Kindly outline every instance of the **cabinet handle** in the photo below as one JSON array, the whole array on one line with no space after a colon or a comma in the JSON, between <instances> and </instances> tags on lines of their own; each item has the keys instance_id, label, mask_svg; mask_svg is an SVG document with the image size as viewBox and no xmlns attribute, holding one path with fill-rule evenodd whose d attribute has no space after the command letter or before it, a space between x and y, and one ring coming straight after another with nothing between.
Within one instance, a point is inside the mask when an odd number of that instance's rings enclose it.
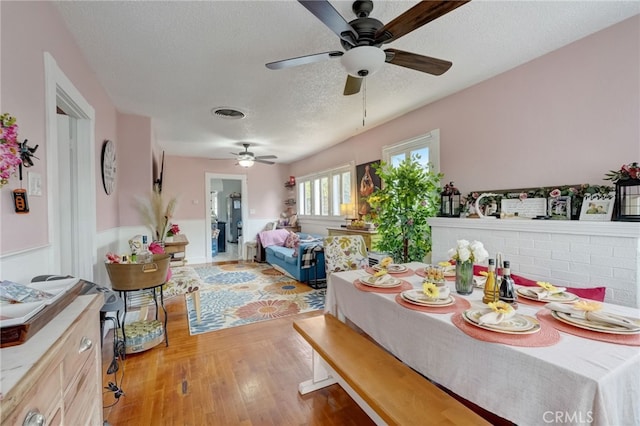
<instances>
[{"instance_id":1,"label":"cabinet handle","mask_svg":"<svg viewBox=\"0 0 640 426\"><path fill-rule=\"evenodd\" d=\"M83 337L80 344L78 353L81 353L86 351L92 348L93 344L91 340L92 339L86 338L88 337Z\"/></svg>"},{"instance_id":2,"label":"cabinet handle","mask_svg":"<svg viewBox=\"0 0 640 426\"><path fill-rule=\"evenodd\" d=\"M36 409L28 412L22 426L43 426L46 424L46 420L45 416Z\"/></svg>"}]
</instances>

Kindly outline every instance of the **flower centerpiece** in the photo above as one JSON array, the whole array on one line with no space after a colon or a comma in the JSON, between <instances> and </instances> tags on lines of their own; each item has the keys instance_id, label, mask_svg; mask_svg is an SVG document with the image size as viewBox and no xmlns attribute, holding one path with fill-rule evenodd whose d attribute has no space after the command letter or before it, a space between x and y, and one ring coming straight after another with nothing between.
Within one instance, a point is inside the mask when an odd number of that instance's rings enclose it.
<instances>
[{"instance_id":1,"label":"flower centerpiece","mask_svg":"<svg viewBox=\"0 0 640 426\"><path fill-rule=\"evenodd\" d=\"M457 292L461 294L471 294L473 290L473 263L482 262L488 258L488 253L481 242L478 241L458 240L456 247L449 250L448 255L451 259L455 260L456 266L456 279L455 283Z\"/></svg>"},{"instance_id":2,"label":"flower centerpiece","mask_svg":"<svg viewBox=\"0 0 640 426\"><path fill-rule=\"evenodd\" d=\"M167 231L165 241L168 242L172 242L175 235L177 235L180 233L180 229L178 224L176 224L172 223Z\"/></svg>"},{"instance_id":3,"label":"flower centerpiece","mask_svg":"<svg viewBox=\"0 0 640 426\"><path fill-rule=\"evenodd\" d=\"M10 176L15 174L22 161L21 154L20 145L17 140L18 126L15 118L6 113L0 116L0 188L7 184Z\"/></svg>"}]
</instances>

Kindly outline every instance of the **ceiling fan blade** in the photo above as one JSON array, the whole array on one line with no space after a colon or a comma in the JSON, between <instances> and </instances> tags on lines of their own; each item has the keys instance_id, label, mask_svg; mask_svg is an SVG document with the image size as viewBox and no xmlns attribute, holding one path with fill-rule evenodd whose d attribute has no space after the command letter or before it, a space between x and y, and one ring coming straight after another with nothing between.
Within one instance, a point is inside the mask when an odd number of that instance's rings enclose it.
<instances>
[{"instance_id":1,"label":"ceiling fan blade","mask_svg":"<svg viewBox=\"0 0 640 426\"><path fill-rule=\"evenodd\" d=\"M354 77L348 74L347 78L343 95L347 96L359 93L362 83L363 78Z\"/></svg>"},{"instance_id":2,"label":"ceiling fan blade","mask_svg":"<svg viewBox=\"0 0 640 426\"><path fill-rule=\"evenodd\" d=\"M318 62L342 56L345 52L337 51L330 51L332 52L327 52L282 60L269 63L265 64L267 68L274 70L298 66L301 65Z\"/></svg>"},{"instance_id":3,"label":"ceiling fan blade","mask_svg":"<svg viewBox=\"0 0 640 426\"><path fill-rule=\"evenodd\" d=\"M272 165L276 163L272 161L269 161L258 158L254 158L254 162L262 163L264 164L268 164Z\"/></svg>"},{"instance_id":4,"label":"ceiling fan blade","mask_svg":"<svg viewBox=\"0 0 640 426\"><path fill-rule=\"evenodd\" d=\"M277 156L273 155L266 155L262 156L257 156L253 157L257 160L272 159L277 159Z\"/></svg>"},{"instance_id":5,"label":"ceiling fan blade","mask_svg":"<svg viewBox=\"0 0 640 426\"><path fill-rule=\"evenodd\" d=\"M385 54L387 55L386 62L396 65L435 75L441 75L451 68L452 62L436 58L416 54L395 49L386 49Z\"/></svg>"},{"instance_id":6,"label":"ceiling fan blade","mask_svg":"<svg viewBox=\"0 0 640 426\"><path fill-rule=\"evenodd\" d=\"M441 1L422 1L385 25L376 32L375 39L376 43L387 43L391 41L396 40L410 32L444 15L469 2L471 0L443 0Z\"/></svg>"},{"instance_id":7,"label":"ceiling fan blade","mask_svg":"<svg viewBox=\"0 0 640 426\"><path fill-rule=\"evenodd\" d=\"M298 0L303 6L315 16L344 41L352 46L356 45L358 38L358 34L353 28L337 11L327 0Z\"/></svg>"}]
</instances>

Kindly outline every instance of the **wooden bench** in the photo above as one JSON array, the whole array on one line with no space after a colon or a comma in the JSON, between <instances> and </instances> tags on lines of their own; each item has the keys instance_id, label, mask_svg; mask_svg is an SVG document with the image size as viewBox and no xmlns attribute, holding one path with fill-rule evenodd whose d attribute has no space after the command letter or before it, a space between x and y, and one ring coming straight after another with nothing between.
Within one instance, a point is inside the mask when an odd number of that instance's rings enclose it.
<instances>
[{"instance_id":1,"label":"wooden bench","mask_svg":"<svg viewBox=\"0 0 640 426\"><path fill-rule=\"evenodd\" d=\"M293 326L311 346L313 350L313 378L300 384L299 391L303 394L337 383L351 396L376 424L405 425L417 424L422 425L489 425L487 421L403 363L382 348L330 314L294 321Z\"/></svg>"}]
</instances>

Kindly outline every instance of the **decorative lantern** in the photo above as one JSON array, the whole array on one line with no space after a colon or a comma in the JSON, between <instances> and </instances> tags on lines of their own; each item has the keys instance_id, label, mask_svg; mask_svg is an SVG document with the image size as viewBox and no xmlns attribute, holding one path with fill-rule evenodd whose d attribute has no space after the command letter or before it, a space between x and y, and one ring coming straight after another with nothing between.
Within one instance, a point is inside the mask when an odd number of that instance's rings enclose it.
<instances>
[{"instance_id":1,"label":"decorative lantern","mask_svg":"<svg viewBox=\"0 0 640 426\"><path fill-rule=\"evenodd\" d=\"M635 179L619 180L615 182L615 199L613 217L613 221L640 221L640 178Z\"/></svg>"},{"instance_id":2,"label":"decorative lantern","mask_svg":"<svg viewBox=\"0 0 640 426\"><path fill-rule=\"evenodd\" d=\"M460 217L461 197L459 190L454 186L453 182L448 183L450 184L446 184L441 194L440 217Z\"/></svg>"}]
</instances>

